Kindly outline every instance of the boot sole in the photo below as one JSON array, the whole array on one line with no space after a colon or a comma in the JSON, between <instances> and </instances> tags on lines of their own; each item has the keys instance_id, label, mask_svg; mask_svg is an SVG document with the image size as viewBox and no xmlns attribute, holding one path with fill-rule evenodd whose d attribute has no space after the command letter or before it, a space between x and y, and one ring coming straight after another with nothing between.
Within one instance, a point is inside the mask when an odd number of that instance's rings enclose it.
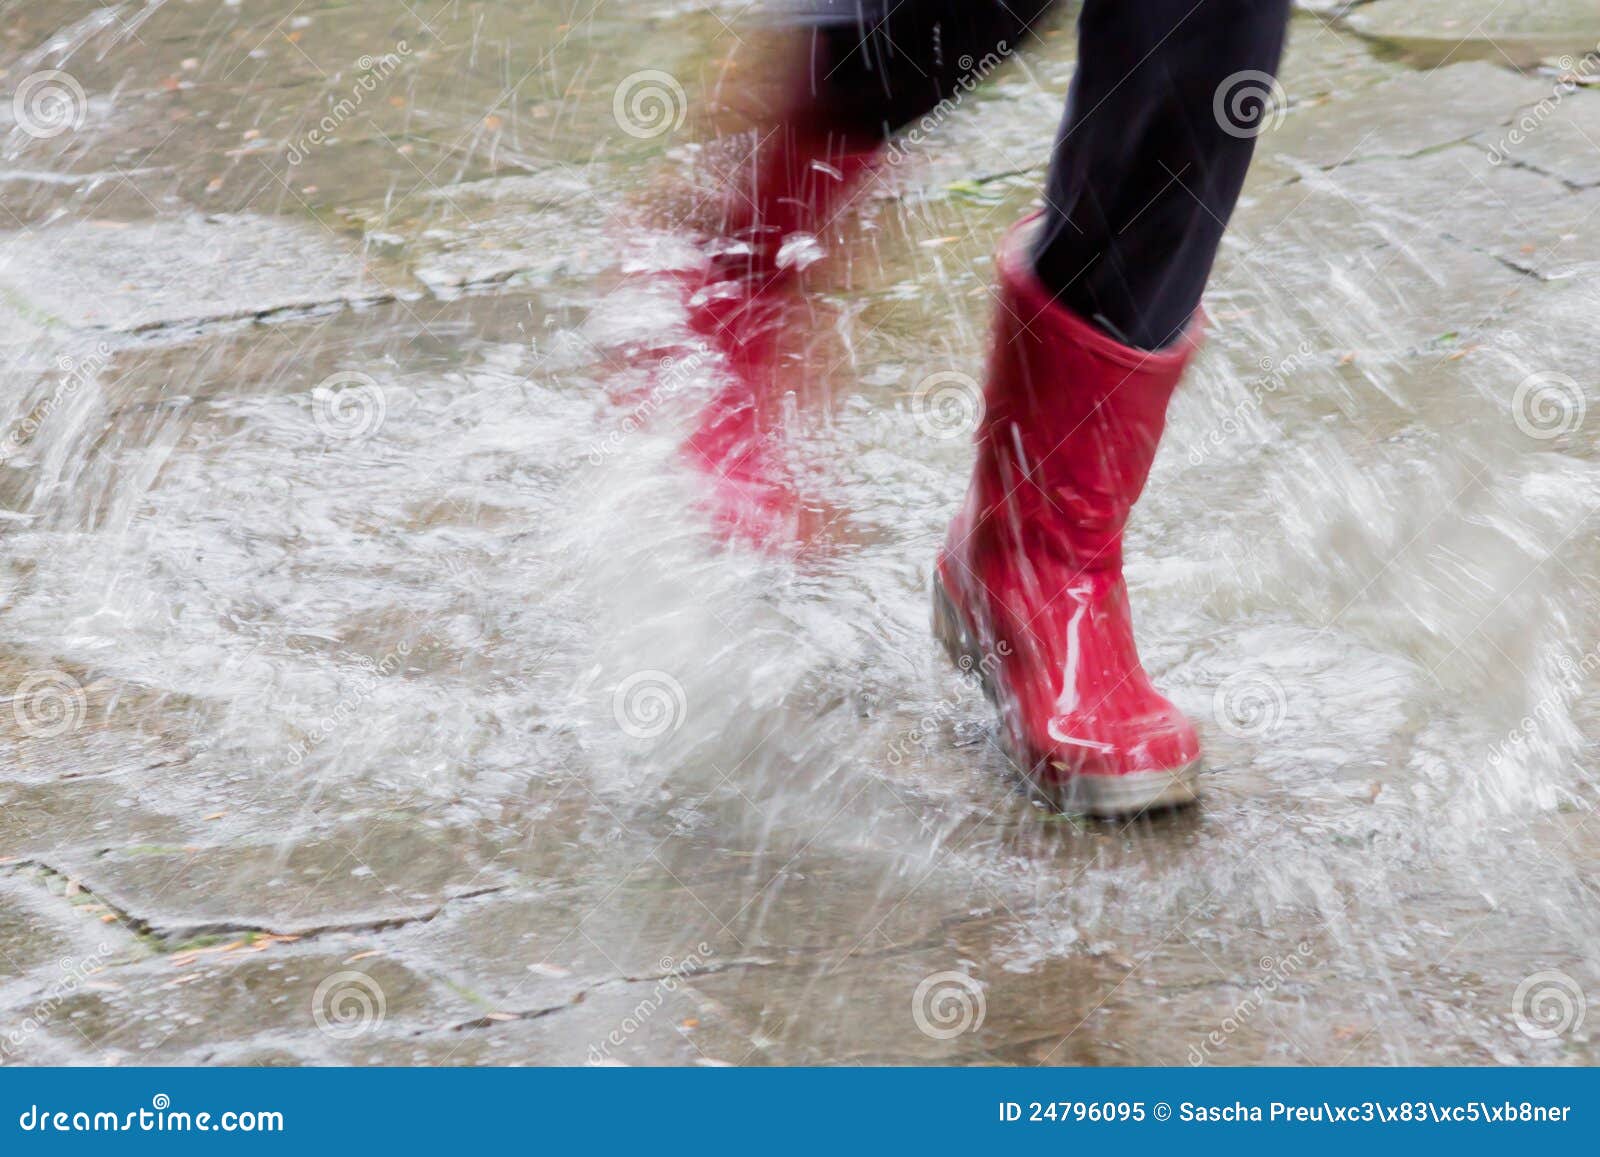
<instances>
[{"instance_id":1,"label":"boot sole","mask_svg":"<svg viewBox=\"0 0 1600 1157\"><path fill-rule=\"evenodd\" d=\"M1029 769L1040 766L1014 750L1003 725L999 732L1003 747L1037 797L1063 813L1103 818L1123 818L1192 805L1199 801L1197 782L1204 763L1198 759L1173 770L1132 772L1120 775L1091 775L1076 773L1060 761L1048 761L1059 777L1044 779ZM934 575L932 629L953 663L965 672L977 671L985 697L998 707L999 690L977 644L975 634L954 605L937 570Z\"/></svg>"}]
</instances>

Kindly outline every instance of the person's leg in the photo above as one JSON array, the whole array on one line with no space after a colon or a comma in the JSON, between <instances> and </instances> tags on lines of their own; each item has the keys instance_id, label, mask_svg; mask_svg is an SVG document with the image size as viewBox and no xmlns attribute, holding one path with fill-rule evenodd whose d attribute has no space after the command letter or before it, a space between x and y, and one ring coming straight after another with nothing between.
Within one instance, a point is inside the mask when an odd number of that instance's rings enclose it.
<instances>
[{"instance_id":1,"label":"person's leg","mask_svg":"<svg viewBox=\"0 0 1600 1157\"><path fill-rule=\"evenodd\" d=\"M1019 46L1030 26L1055 0L806 0L777 20L781 49L735 71L745 83L730 85L723 98L749 129L729 176L721 181L704 282L688 301L691 324L720 350L732 372L725 387L705 406L685 445L690 461L709 479L712 516L729 535L773 544L805 538L805 516L786 470L778 432L788 380L779 371L781 342L801 326L805 303L793 275L819 252L816 243L789 244L803 234L826 243L831 224L843 215L876 154L897 128L973 87Z\"/></svg>"},{"instance_id":2,"label":"person's leg","mask_svg":"<svg viewBox=\"0 0 1600 1157\"><path fill-rule=\"evenodd\" d=\"M1027 777L1071 809L1119 816L1192 800L1201 750L1191 722L1152 686L1138 659L1122 569L1122 529L1145 483L1164 427L1167 405L1194 349L1198 301L1251 154L1248 132L1231 120L1239 81L1269 85L1288 19L1287 0L1087 0L1081 25L1080 64L1050 175L1046 211L1002 244L995 329L972 482L936 565L935 629L957 660L984 673L1001 711L1009 749Z\"/></svg>"},{"instance_id":3,"label":"person's leg","mask_svg":"<svg viewBox=\"0 0 1600 1157\"><path fill-rule=\"evenodd\" d=\"M895 131L970 87L1021 47L1058 0L807 0L789 17L807 33L803 108L810 121L861 149L883 144Z\"/></svg>"},{"instance_id":4,"label":"person's leg","mask_svg":"<svg viewBox=\"0 0 1600 1157\"><path fill-rule=\"evenodd\" d=\"M1013 52L1058 0L797 0L771 17L778 47L739 71L747 78L724 97L752 128L759 144L753 156L740 162L728 180L719 231L740 242L734 273L768 274L785 237L797 232L816 233L834 217L856 189L873 156L899 128L975 85Z\"/></svg>"},{"instance_id":5,"label":"person's leg","mask_svg":"<svg viewBox=\"0 0 1600 1157\"><path fill-rule=\"evenodd\" d=\"M1062 303L1140 349L1159 349L1178 338L1195 311L1250 162L1260 115L1271 115L1272 83L1283 50L1290 0L1086 0L1080 21L1080 56L1047 182L1045 215L1033 247L1035 270Z\"/></svg>"}]
</instances>

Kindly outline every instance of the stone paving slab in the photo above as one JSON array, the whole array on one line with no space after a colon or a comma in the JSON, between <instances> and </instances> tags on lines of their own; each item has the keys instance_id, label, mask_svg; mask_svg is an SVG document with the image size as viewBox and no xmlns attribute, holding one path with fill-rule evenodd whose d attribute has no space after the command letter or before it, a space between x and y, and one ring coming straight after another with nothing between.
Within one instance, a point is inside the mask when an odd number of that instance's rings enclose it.
<instances>
[{"instance_id":1,"label":"stone paving slab","mask_svg":"<svg viewBox=\"0 0 1600 1157\"><path fill-rule=\"evenodd\" d=\"M1379 161L1339 170L1331 181L1341 194L1355 201L1378 230L1391 230L1402 236L1408 229L1424 229L1478 252L1490 255L1511 268L1546 278L1569 278L1600 262L1600 197L1592 190L1576 190L1554 177L1524 169L1493 164L1473 145L1456 145L1407 161ZM1427 206L1425 217L1413 206Z\"/></svg>"},{"instance_id":2,"label":"stone paving slab","mask_svg":"<svg viewBox=\"0 0 1600 1157\"><path fill-rule=\"evenodd\" d=\"M359 940L341 945L224 942L195 953L157 956L110 972L116 986L82 990L67 998L43 1030L68 1047L85 1038L94 1042L93 1063L182 1061L189 1064L236 1063L241 1043L218 1034L215 1028L247 1008L260 1029L250 1035L250 1052L278 1049L301 1064L374 1063L386 1046L468 1015L472 1006L457 996Z\"/></svg>"},{"instance_id":3,"label":"stone paving slab","mask_svg":"<svg viewBox=\"0 0 1600 1157\"><path fill-rule=\"evenodd\" d=\"M1519 111L1508 126L1474 137L1471 142L1497 163L1510 167L1526 167L1551 176L1571 186L1589 188L1600 186L1600 85L1592 84L1576 87L1558 77L1552 78L1547 94ZM1595 77L1600 80L1600 62L1596 65Z\"/></svg>"},{"instance_id":4,"label":"stone paving slab","mask_svg":"<svg viewBox=\"0 0 1600 1157\"><path fill-rule=\"evenodd\" d=\"M386 816L345 820L325 829L304 826L285 846L271 844L112 848L101 854L59 853L50 866L83 882L83 886L160 939L178 943L201 936L256 931L295 935L331 928L389 927L432 918L455 898L488 893L505 886L505 876L472 855L473 840Z\"/></svg>"},{"instance_id":5,"label":"stone paving slab","mask_svg":"<svg viewBox=\"0 0 1600 1157\"><path fill-rule=\"evenodd\" d=\"M397 292L375 277L353 245L337 243L327 232L250 214L191 216L155 222L77 222L0 235L0 299L7 311L23 318L76 329L136 331L259 317L283 312L302 312L339 304L387 300Z\"/></svg>"},{"instance_id":6,"label":"stone paving slab","mask_svg":"<svg viewBox=\"0 0 1600 1157\"><path fill-rule=\"evenodd\" d=\"M1349 27L1370 35L1409 45L1435 44L1449 50L1480 47L1520 56L1519 64L1528 62L1528 48L1537 54L1590 51L1600 47L1600 10L1589 0L1378 0L1352 8L1342 18Z\"/></svg>"},{"instance_id":7,"label":"stone paving slab","mask_svg":"<svg viewBox=\"0 0 1600 1157\"><path fill-rule=\"evenodd\" d=\"M1290 73L1283 82L1291 103L1283 123L1265 136L1270 152L1289 162L1301 162L1324 168L1379 157L1407 157L1507 125L1520 109L1550 94L1550 82L1516 74L1486 62L1467 62L1430 71L1402 70L1387 82L1362 91L1360 100L1332 101L1302 109L1294 106L1295 80Z\"/></svg>"}]
</instances>

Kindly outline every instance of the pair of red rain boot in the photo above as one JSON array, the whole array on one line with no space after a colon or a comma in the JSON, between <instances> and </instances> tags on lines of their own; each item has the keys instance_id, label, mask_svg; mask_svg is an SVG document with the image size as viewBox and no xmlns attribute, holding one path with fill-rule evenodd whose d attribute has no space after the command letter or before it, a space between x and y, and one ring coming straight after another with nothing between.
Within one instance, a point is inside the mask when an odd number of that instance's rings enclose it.
<instances>
[{"instance_id":1,"label":"pair of red rain boot","mask_svg":"<svg viewBox=\"0 0 1600 1157\"><path fill-rule=\"evenodd\" d=\"M974 474L964 506L952 524L934 576L934 630L963 669L976 670L1001 713L1007 749L1026 779L1061 807L1088 815L1121 816L1193 801L1200 754L1195 730L1182 713L1152 687L1138 660L1121 564L1122 528L1145 483L1164 425L1167 405L1195 345L1192 335L1167 351L1145 352L1123 345L1053 300L1029 267L1020 226L1009 235L1000 253L998 307ZM867 154L830 152L825 142L792 138L758 156L753 187L729 200L725 245L691 299L692 324L727 357L731 382L707 407L685 450L712 482L711 504L724 531L770 543L793 532L796 501L782 464L776 406L783 394L772 343L821 234L871 163Z\"/></svg>"}]
</instances>

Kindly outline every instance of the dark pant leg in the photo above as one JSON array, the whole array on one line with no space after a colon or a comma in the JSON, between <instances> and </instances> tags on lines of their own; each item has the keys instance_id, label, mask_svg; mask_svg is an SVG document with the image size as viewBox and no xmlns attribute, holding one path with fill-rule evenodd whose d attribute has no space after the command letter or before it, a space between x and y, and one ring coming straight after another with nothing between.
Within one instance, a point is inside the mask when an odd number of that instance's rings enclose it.
<instances>
[{"instance_id":1,"label":"dark pant leg","mask_svg":"<svg viewBox=\"0 0 1600 1157\"><path fill-rule=\"evenodd\" d=\"M1023 46L1031 28L1056 6L1058 0L802 0L780 19L809 32L807 80L809 105L803 114L851 148L866 148L882 143L897 129L974 84L997 62Z\"/></svg>"},{"instance_id":2,"label":"dark pant leg","mask_svg":"<svg viewBox=\"0 0 1600 1157\"><path fill-rule=\"evenodd\" d=\"M1219 243L1245 178L1261 116L1272 116L1272 82L1283 50L1290 0L1086 0L1079 27L1079 63L1047 180L1045 217L1034 247L1037 273L1065 305L1137 348L1158 349L1177 339L1197 309Z\"/></svg>"}]
</instances>

